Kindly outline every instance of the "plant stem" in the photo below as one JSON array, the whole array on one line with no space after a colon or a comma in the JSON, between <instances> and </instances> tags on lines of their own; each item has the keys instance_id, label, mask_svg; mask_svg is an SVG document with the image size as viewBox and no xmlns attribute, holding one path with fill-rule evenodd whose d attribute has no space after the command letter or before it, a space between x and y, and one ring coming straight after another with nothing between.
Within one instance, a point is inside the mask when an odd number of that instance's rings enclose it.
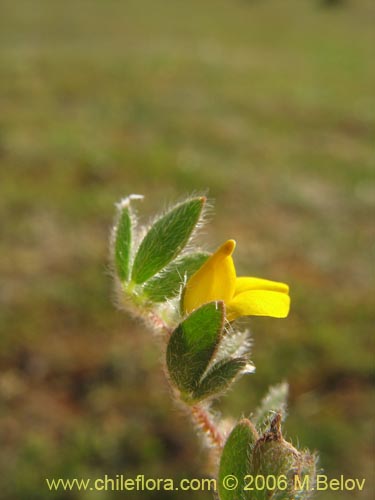
<instances>
[{"instance_id":1,"label":"plant stem","mask_svg":"<svg viewBox=\"0 0 375 500\"><path fill-rule=\"evenodd\" d=\"M220 451L224 443L224 438L215 423L213 419L212 415L207 409L200 405L196 405L191 407L190 407L193 419L197 425L207 438L210 445Z\"/></svg>"},{"instance_id":2,"label":"plant stem","mask_svg":"<svg viewBox=\"0 0 375 500\"><path fill-rule=\"evenodd\" d=\"M172 329L164 322L162 318L155 313L153 312L149 312L148 314L148 318L150 322L155 329L160 331L160 330L165 332L168 336L168 337L172 334Z\"/></svg>"}]
</instances>

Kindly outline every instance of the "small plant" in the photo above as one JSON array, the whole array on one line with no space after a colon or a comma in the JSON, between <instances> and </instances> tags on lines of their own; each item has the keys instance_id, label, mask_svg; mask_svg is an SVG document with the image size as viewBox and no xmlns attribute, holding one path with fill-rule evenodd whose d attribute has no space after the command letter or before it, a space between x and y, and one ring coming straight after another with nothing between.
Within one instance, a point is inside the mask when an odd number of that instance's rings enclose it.
<instances>
[{"instance_id":1,"label":"small plant","mask_svg":"<svg viewBox=\"0 0 375 500\"><path fill-rule=\"evenodd\" d=\"M250 336L248 331L238 330L235 320L242 316L256 315L283 318L288 315L290 305L289 288L286 284L252 277L237 277L232 255L235 248L235 241L230 239L212 254L203 251L194 244L196 232L205 220L207 201L204 196L191 197L177 204L158 217L146 228L139 228L132 202L143 197L133 194L117 204L117 214L111 237L111 255L119 305L144 322L156 333L161 334L165 341L165 366L175 400L187 410L214 457L219 496L221 500L305 499L310 498L315 476L316 457L308 451L297 450L282 437L281 423L285 415L288 388L286 384L273 387L250 419L242 419L228 430L228 422L220 421L220 417L211 410L212 401L222 395L240 376L255 371L250 359ZM309 482L302 482L307 475ZM308 483L308 488L300 487Z\"/></svg>"}]
</instances>

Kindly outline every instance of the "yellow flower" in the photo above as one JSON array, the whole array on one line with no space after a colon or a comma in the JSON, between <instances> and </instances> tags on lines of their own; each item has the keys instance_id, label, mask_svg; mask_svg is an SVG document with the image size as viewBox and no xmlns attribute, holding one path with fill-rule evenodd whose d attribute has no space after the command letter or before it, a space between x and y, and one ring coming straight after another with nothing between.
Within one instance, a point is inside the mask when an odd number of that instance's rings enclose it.
<instances>
[{"instance_id":1,"label":"yellow flower","mask_svg":"<svg viewBox=\"0 0 375 500\"><path fill-rule=\"evenodd\" d=\"M289 288L286 284L253 277L237 277L232 255L236 245L235 240L228 240L214 253L208 259L202 266L188 281L185 288L183 300L183 309L187 314L205 303L213 301L225 301L227 318L230 322L238 317L251 315L284 318L288 315L290 306Z\"/></svg>"}]
</instances>

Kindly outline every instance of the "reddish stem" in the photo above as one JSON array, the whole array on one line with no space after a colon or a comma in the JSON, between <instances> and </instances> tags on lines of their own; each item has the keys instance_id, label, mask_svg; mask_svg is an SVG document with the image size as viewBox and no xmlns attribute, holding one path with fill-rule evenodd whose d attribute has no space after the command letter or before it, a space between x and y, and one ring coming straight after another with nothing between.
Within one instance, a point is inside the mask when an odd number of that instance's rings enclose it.
<instances>
[{"instance_id":1,"label":"reddish stem","mask_svg":"<svg viewBox=\"0 0 375 500\"><path fill-rule=\"evenodd\" d=\"M221 449L224 443L224 439L221 433L216 426L214 422L210 413L200 405L196 405L191 407L192 415L198 426L204 433L208 439L212 446Z\"/></svg>"},{"instance_id":2,"label":"reddish stem","mask_svg":"<svg viewBox=\"0 0 375 500\"><path fill-rule=\"evenodd\" d=\"M170 327L156 314L152 312L148 313L148 317L153 326L154 326L159 330L161 330L168 334L168 337L172 332L172 331Z\"/></svg>"}]
</instances>

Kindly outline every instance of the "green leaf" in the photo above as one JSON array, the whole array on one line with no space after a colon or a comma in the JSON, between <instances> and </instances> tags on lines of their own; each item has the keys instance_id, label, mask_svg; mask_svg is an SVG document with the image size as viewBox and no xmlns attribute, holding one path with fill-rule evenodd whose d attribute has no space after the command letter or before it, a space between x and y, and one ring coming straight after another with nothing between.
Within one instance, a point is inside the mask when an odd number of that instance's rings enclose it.
<instances>
[{"instance_id":1,"label":"green leaf","mask_svg":"<svg viewBox=\"0 0 375 500\"><path fill-rule=\"evenodd\" d=\"M221 456L219 472L218 489L220 500L249 500L253 492L249 491L244 491L245 486L248 482L247 475L251 474L251 454L258 437L257 431L248 419L243 419L233 429L226 442ZM238 486L232 490L227 488L238 479ZM228 476L233 476L232 483L229 483Z\"/></svg>"},{"instance_id":2,"label":"green leaf","mask_svg":"<svg viewBox=\"0 0 375 500\"><path fill-rule=\"evenodd\" d=\"M244 356L239 358L225 359L215 364L209 371L196 388L193 395L194 400L198 401L221 392L230 386L241 372L245 371L248 361Z\"/></svg>"},{"instance_id":3,"label":"green leaf","mask_svg":"<svg viewBox=\"0 0 375 500\"><path fill-rule=\"evenodd\" d=\"M232 325L226 323L226 330L219 348L218 355L215 357L218 361L225 358L241 357L246 356L248 359L250 355L251 345L250 334L248 330L242 331L238 331L234 330Z\"/></svg>"},{"instance_id":4,"label":"green leaf","mask_svg":"<svg viewBox=\"0 0 375 500\"><path fill-rule=\"evenodd\" d=\"M280 384L269 388L267 395L263 399L259 407L254 414L253 421L257 428L264 430L269 424L269 418L271 415L275 416L275 413L279 413L285 418L287 404L288 390L288 383L282 383Z\"/></svg>"},{"instance_id":5,"label":"green leaf","mask_svg":"<svg viewBox=\"0 0 375 500\"><path fill-rule=\"evenodd\" d=\"M190 199L178 205L156 221L151 227L141 243L134 261L132 273L132 280L137 284L143 283L152 277L178 256L188 242L191 235L199 220L206 198L201 197Z\"/></svg>"},{"instance_id":6,"label":"green leaf","mask_svg":"<svg viewBox=\"0 0 375 500\"><path fill-rule=\"evenodd\" d=\"M119 277L122 282L127 281L129 277L129 270L131 249L132 237L132 226L130 210L129 206L120 207L120 212L118 222L115 231L115 237L114 252L116 269Z\"/></svg>"},{"instance_id":7,"label":"green leaf","mask_svg":"<svg viewBox=\"0 0 375 500\"><path fill-rule=\"evenodd\" d=\"M211 302L194 311L173 331L167 347L167 366L172 380L184 395L187 400L197 387L201 378L213 356L221 339L222 335L224 316L224 306L223 302Z\"/></svg>"},{"instance_id":8,"label":"green leaf","mask_svg":"<svg viewBox=\"0 0 375 500\"><path fill-rule=\"evenodd\" d=\"M173 262L162 271L162 273L146 282L143 290L150 300L154 302L163 302L178 295L185 278L188 279L200 268L207 259L209 255L208 253L195 253L193 254L188 254Z\"/></svg>"}]
</instances>

